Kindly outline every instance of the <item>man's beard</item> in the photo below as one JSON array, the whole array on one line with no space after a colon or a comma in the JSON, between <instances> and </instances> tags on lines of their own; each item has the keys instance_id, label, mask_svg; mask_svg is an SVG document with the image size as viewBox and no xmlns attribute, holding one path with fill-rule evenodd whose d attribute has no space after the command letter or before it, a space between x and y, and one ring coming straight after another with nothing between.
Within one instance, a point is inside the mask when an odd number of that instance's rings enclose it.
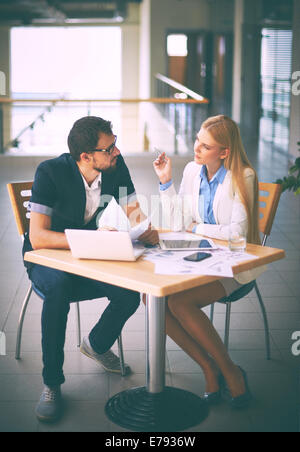
<instances>
[{"instance_id":1,"label":"man's beard","mask_svg":"<svg viewBox=\"0 0 300 452\"><path fill-rule=\"evenodd\" d=\"M97 171L108 174L114 173L116 170L116 165L112 166L111 166L106 169L100 170Z\"/></svg>"},{"instance_id":2,"label":"man's beard","mask_svg":"<svg viewBox=\"0 0 300 452\"><path fill-rule=\"evenodd\" d=\"M98 171L99 173L103 173L110 174L115 172L117 168L117 158L119 157L115 157L115 159L111 162L115 162L108 167L109 168L101 169L103 168L94 167L94 170Z\"/></svg>"}]
</instances>

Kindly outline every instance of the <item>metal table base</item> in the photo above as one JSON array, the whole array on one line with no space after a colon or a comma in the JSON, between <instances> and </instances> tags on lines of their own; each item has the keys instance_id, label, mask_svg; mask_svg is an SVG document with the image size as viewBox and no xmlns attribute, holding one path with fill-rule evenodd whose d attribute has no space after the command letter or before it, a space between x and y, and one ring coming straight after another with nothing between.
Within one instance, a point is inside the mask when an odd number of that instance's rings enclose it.
<instances>
[{"instance_id":1,"label":"metal table base","mask_svg":"<svg viewBox=\"0 0 300 452\"><path fill-rule=\"evenodd\" d=\"M136 431L180 431L195 426L204 420L208 414L208 407L206 402L196 395L181 389L165 386L165 348L166 344L165 323L165 297L156 297L148 295L146 306L146 386L125 390L112 397L106 404L105 411L109 419L121 427Z\"/></svg>"}]
</instances>

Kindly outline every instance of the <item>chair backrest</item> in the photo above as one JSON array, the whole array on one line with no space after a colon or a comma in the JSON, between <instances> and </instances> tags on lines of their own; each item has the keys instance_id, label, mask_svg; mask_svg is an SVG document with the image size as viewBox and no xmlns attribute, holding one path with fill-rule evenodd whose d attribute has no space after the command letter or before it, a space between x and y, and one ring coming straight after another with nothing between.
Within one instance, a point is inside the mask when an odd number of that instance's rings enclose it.
<instances>
[{"instance_id":1,"label":"chair backrest","mask_svg":"<svg viewBox=\"0 0 300 452\"><path fill-rule=\"evenodd\" d=\"M31 196L31 189L33 184L32 180L27 182L16 182L7 184L8 191L13 211L19 234L23 236L29 229L29 215L27 212L27 205L29 200Z\"/></svg>"},{"instance_id":2,"label":"chair backrest","mask_svg":"<svg viewBox=\"0 0 300 452\"><path fill-rule=\"evenodd\" d=\"M265 236L269 236L271 232L272 227L279 201L282 189L281 184L266 183L260 182L259 185L259 230ZM29 230L29 216L27 212L27 204L31 196L31 189L33 184L32 180L27 182L16 182L7 184L9 195L19 234L22 235Z\"/></svg>"},{"instance_id":3,"label":"chair backrest","mask_svg":"<svg viewBox=\"0 0 300 452\"><path fill-rule=\"evenodd\" d=\"M264 234L264 244L268 235L270 235L274 219L278 205L282 189L281 184L265 183L260 182L259 185L259 230Z\"/></svg>"}]
</instances>

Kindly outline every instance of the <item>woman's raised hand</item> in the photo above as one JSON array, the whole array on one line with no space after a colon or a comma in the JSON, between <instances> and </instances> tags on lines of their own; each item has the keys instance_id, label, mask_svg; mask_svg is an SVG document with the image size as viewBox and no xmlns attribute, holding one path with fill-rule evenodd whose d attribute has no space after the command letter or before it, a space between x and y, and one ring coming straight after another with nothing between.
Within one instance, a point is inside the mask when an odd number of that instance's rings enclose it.
<instances>
[{"instance_id":1,"label":"woman's raised hand","mask_svg":"<svg viewBox=\"0 0 300 452\"><path fill-rule=\"evenodd\" d=\"M172 179L172 170L171 161L164 152L163 153L159 155L155 161L153 162L153 166L156 173L159 179L161 184L164 184L168 182Z\"/></svg>"}]
</instances>

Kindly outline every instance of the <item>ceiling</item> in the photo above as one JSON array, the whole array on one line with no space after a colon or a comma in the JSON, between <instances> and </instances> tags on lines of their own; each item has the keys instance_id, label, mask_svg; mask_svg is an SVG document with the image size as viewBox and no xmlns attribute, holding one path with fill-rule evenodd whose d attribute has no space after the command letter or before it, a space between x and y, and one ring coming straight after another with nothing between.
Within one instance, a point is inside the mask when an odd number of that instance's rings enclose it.
<instances>
[{"instance_id":1,"label":"ceiling","mask_svg":"<svg viewBox=\"0 0 300 452\"><path fill-rule=\"evenodd\" d=\"M113 1L107 0L88 0L84 1L76 0L0 0L0 23L19 25L25 25L43 23L77 23L90 21L91 22L122 22L127 16L128 3L141 3L143 0L117 0Z\"/></svg>"}]
</instances>

